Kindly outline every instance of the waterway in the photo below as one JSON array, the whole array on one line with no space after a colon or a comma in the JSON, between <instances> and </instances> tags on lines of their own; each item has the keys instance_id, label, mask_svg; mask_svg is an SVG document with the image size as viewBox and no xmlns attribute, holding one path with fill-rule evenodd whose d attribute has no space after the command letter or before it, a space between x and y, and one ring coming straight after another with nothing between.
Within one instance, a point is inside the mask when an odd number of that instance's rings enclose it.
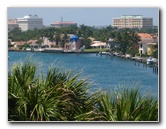
<instances>
[{"instance_id":1,"label":"waterway","mask_svg":"<svg viewBox=\"0 0 166 129\"><path fill-rule=\"evenodd\" d=\"M139 88L140 88L140 92L143 94L147 94L152 95L158 98L159 91L158 74L153 73L153 68L151 67L143 67L143 64L139 63L135 63L135 61L133 61L126 59L118 57L113 57L105 55L99 56L101 55L96 55L95 53L91 54L71 54L55 53L25 52L8 52L9 59L8 60L8 68L10 69L13 63L20 61L23 61L29 57L38 64L38 68L42 71L46 72L48 68L52 63L54 65L58 64L61 69L64 70L69 70L74 69L75 72L79 71L83 71L82 72L81 76L84 77L86 76L90 82L93 81L93 83L91 87L92 90L96 90L100 89L108 91L114 90L124 86L131 87L133 87L136 83Z\"/></svg>"}]
</instances>

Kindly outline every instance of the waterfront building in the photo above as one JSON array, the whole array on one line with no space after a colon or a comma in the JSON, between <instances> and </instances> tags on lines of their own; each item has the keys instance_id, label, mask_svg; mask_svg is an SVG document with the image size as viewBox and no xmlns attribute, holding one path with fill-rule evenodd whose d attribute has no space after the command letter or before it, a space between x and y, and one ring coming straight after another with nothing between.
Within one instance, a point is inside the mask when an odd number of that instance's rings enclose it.
<instances>
[{"instance_id":1,"label":"waterfront building","mask_svg":"<svg viewBox=\"0 0 166 129\"><path fill-rule=\"evenodd\" d=\"M108 46L110 49L115 48L120 48L120 44L116 42L113 38L110 38L107 42Z\"/></svg>"},{"instance_id":2,"label":"waterfront building","mask_svg":"<svg viewBox=\"0 0 166 129\"><path fill-rule=\"evenodd\" d=\"M91 45L89 45L93 48L100 48L100 49L104 48L108 48L108 44L105 42L97 41L93 41Z\"/></svg>"},{"instance_id":3,"label":"waterfront building","mask_svg":"<svg viewBox=\"0 0 166 129\"><path fill-rule=\"evenodd\" d=\"M85 48L82 44L83 41L84 43L84 38L80 37L75 36L77 35L73 35L69 38L69 42L67 43L65 43L64 47L64 51L67 52L77 52L81 51Z\"/></svg>"},{"instance_id":4,"label":"waterfront building","mask_svg":"<svg viewBox=\"0 0 166 129\"><path fill-rule=\"evenodd\" d=\"M43 37L42 40L43 38L43 42L42 46L45 47L50 47L48 48L55 47L56 46L56 42L54 41L50 41L48 37Z\"/></svg>"},{"instance_id":5,"label":"waterfront building","mask_svg":"<svg viewBox=\"0 0 166 129\"><path fill-rule=\"evenodd\" d=\"M141 41L138 42L139 46L139 50L140 56L142 54L146 54L147 52L147 55L151 55L154 50L155 50L157 45L158 45L158 37L154 35L151 35L147 33L138 33L138 36L140 36Z\"/></svg>"},{"instance_id":6,"label":"waterfront building","mask_svg":"<svg viewBox=\"0 0 166 129\"><path fill-rule=\"evenodd\" d=\"M119 18L114 18L113 21L113 27L122 28L132 28L145 29L149 29L153 28L153 18L149 17L144 17L141 15L124 15Z\"/></svg>"},{"instance_id":7,"label":"waterfront building","mask_svg":"<svg viewBox=\"0 0 166 129\"><path fill-rule=\"evenodd\" d=\"M22 31L32 30L36 29L40 29L43 28L43 19L38 17L37 15L32 16L34 15L26 15L28 16L24 16L23 18L17 18L17 22Z\"/></svg>"},{"instance_id":8,"label":"waterfront building","mask_svg":"<svg viewBox=\"0 0 166 129\"><path fill-rule=\"evenodd\" d=\"M11 42L13 41L9 39L10 41L10 47L7 49L12 50L22 50L27 44L27 46L30 45L35 45L37 41L38 40L33 40L23 41L19 41Z\"/></svg>"},{"instance_id":9,"label":"waterfront building","mask_svg":"<svg viewBox=\"0 0 166 129\"><path fill-rule=\"evenodd\" d=\"M77 23L73 22L66 22L68 21L64 22L66 21L63 21L59 22L54 22L49 25L52 27L58 28L69 27L73 26L77 27Z\"/></svg>"},{"instance_id":10,"label":"waterfront building","mask_svg":"<svg viewBox=\"0 0 166 129\"><path fill-rule=\"evenodd\" d=\"M18 22L17 24L17 19L8 19L8 31L13 30L15 28L19 27Z\"/></svg>"},{"instance_id":11,"label":"waterfront building","mask_svg":"<svg viewBox=\"0 0 166 129\"><path fill-rule=\"evenodd\" d=\"M17 50L22 50L26 43L27 45L27 42L25 41L14 41L16 42L12 42L10 43L14 46L10 49Z\"/></svg>"}]
</instances>

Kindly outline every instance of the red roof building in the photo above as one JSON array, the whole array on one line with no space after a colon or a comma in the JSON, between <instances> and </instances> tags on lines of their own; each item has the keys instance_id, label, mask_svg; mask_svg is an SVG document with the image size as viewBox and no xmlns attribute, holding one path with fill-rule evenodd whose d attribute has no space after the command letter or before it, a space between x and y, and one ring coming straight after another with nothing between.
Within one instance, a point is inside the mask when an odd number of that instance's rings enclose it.
<instances>
[{"instance_id":1,"label":"red roof building","mask_svg":"<svg viewBox=\"0 0 166 129\"><path fill-rule=\"evenodd\" d=\"M60 28L64 27L77 26L77 23L73 22L67 22L61 21L63 22L54 22L50 24L51 27Z\"/></svg>"}]
</instances>

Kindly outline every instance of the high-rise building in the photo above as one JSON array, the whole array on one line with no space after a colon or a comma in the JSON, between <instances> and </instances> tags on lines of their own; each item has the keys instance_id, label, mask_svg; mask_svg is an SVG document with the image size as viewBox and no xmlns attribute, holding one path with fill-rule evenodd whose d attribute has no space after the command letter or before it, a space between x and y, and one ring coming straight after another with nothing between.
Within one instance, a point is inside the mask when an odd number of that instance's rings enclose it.
<instances>
[{"instance_id":1,"label":"high-rise building","mask_svg":"<svg viewBox=\"0 0 166 129\"><path fill-rule=\"evenodd\" d=\"M153 18L148 17L144 17L141 15L124 15L119 18L114 18L113 21L113 27L122 28L134 28L145 29L149 29L153 27Z\"/></svg>"},{"instance_id":2,"label":"high-rise building","mask_svg":"<svg viewBox=\"0 0 166 129\"><path fill-rule=\"evenodd\" d=\"M28 16L24 16L23 18L17 18L17 22L22 31L33 30L36 28L36 29L40 29L43 28L43 19L38 17L37 15L32 16L34 15L26 15Z\"/></svg>"}]
</instances>

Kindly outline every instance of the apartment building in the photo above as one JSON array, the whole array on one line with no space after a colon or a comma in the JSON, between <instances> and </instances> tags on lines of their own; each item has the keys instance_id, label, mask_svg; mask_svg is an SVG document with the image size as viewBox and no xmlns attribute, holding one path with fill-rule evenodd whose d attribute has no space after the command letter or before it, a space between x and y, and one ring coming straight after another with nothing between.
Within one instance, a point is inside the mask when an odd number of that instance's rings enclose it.
<instances>
[{"instance_id":1,"label":"apartment building","mask_svg":"<svg viewBox=\"0 0 166 129\"><path fill-rule=\"evenodd\" d=\"M17 22L22 31L33 30L36 28L39 29L43 28L43 19L38 17L37 15L26 15L28 16L24 16L23 18L17 18Z\"/></svg>"},{"instance_id":2,"label":"apartment building","mask_svg":"<svg viewBox=\"0 0 166 129\"><path fill-rule=\"evenodd\" d=\"M141 15L124 15L119 18L114 18L113 21L113 27L122 28L132 28L145 29L149 29L153 27L153 18L148 17L144 17Z\"/></svg>"}]
</instances>

